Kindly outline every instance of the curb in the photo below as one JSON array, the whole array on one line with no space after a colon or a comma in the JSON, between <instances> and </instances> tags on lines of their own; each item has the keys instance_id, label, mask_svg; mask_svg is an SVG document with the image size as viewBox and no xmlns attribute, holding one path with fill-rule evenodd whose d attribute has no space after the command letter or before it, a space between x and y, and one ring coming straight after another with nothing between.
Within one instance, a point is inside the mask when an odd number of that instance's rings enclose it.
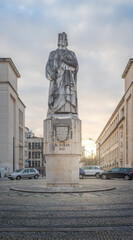
<instances>
[{"instance_id":1,"label":"curb","mask_svg":"<svg viewBox=\"0 0 133 240\"><path fill-rule=\"evenodd\" d=\"M109 191L117 189L114 187L112 188L100 189L91 190L87 189L89 190L85 189L69 189L71 190L64 189L66 190L60 189L55 188L57 187L48 190L47 188L40 190L24 189L11 187L10 190L15 191L21 192L32 193L39 193L54 194L60 194L64 193L62 194L77 193L84 193L99 192Z\"/></svg>"}]
</instances>

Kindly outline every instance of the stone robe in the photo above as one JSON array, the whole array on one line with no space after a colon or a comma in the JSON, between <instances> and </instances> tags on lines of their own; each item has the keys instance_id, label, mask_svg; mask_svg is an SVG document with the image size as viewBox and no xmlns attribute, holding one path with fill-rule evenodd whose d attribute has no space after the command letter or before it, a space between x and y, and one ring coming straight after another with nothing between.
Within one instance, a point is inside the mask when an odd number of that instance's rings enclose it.
<instances>
[{"instance_id":1,"label":"stone robe","mask_svg":"<svg viewBox=\"0 0 133 240\"><path fill-rule=\"evenodd\" d=\"M59 113L70 113L77 114L77 79L78 63L75 55L74 52L70 51L67 49L58 49L56 50L51 52L46 66L46 77L49 81L50 80L49 92L48 107L49 105L48 114Z\"/></svg>"}]
</instances>

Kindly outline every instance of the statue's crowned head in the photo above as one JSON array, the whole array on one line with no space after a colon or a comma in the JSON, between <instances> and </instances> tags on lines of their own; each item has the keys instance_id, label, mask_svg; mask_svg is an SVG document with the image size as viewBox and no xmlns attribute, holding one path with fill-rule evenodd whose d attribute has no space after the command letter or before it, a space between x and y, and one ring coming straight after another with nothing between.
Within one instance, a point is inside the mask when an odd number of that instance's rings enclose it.
<instances>
[{"instance_id":1,"label":"statue's crowned head","mask_svg":"<svg viewBox=\"0 0 133 240\"><path fill-rule=\"evenodd\" d=\"M58 35L58 47L62 46L63 47L67 47L68 45L68 43L67 34L64 32L60 33Z\"/></svg>"}]
</instances>

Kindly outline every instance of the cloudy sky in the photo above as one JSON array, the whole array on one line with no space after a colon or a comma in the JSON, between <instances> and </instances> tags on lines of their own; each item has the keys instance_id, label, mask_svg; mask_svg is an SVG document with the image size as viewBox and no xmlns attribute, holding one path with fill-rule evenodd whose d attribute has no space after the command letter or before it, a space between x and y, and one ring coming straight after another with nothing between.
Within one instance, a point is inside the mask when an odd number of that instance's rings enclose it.
<instances>
[{"instance_id":1,"label":"cloudy sky","mask_svg":"<svg viewBox=\"0 0 133 240\"><path fill-rule=\"evenodd\" d=\"M43 121L46 117L47 111L49 81L45 77L45 67L49 53L57 48L57 37L58 33L63 31L67 32L69 44L68 49L74 51L78 59L79 64L78 81L78 95L79 117L82 121L82 138L85 140L91 138L96 140L124 93L124 81L121 77L129 58L133 58L133 0L38 0L0 0L0 57L11 57L21 76L18 81L19 91L19 96L26 106L26 126L34 132L38 136L43 135Z\"/></svg>"}]
</instances>

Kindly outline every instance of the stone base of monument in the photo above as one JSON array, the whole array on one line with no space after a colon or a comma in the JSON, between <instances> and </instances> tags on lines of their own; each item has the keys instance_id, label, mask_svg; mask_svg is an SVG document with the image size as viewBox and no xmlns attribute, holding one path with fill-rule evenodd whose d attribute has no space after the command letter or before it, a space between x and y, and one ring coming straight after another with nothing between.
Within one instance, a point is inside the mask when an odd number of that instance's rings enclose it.
<instances>
[{"instance_id":1,"label":"stone base of monument","mask_svg":"<svg viewBox=\"0 0 133 240\"><path fill-rule=\"evenodd\" d=\"M46 176L47 186L52 187L63 186L68 187L72 186L70 187L78 186L79 182L79 158L78 156L70 155L66 154L68 155L60 154L62 155L56 155L46 156Z\"/></svg>"},{"instance_id":2,"label":"stone base of monument","mask_svg":"<svg viewBox=\"0 0 133 240\"><path fill-rule=\"evenodd\" d=\"M75 114L75 116L70 114L64 115L61 114L57 115L53 115L48 118L44 121L44 149L46 164L46 177L47 187L74 187L78 186L79 182L79 157L81 154L81 122Z\"/></svg>"}]
</instances>

